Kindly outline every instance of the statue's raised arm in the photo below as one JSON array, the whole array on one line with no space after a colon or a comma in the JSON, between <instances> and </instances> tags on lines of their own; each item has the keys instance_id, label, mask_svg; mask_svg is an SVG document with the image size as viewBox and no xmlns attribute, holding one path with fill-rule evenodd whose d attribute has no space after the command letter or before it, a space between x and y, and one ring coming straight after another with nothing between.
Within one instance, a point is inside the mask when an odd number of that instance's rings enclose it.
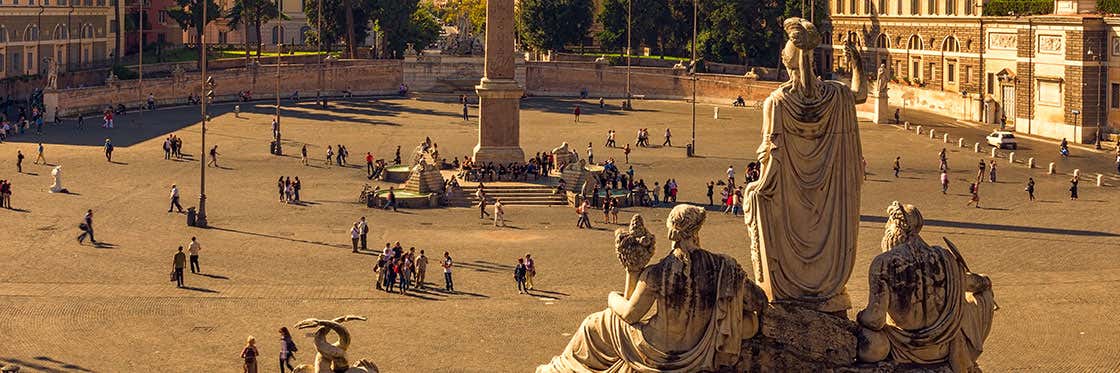
<instances>
[{"instance_id":1,"label":"statue's raised arm","mask_svg":"<svg viewBox=\"0 0 1120 373\"><path fill-rule=\"evenodd\" d=\"M863 69L862 58L859 52L851 40L848 40L845 44L845 55L852 71L851 84L851 88L854 98L856 104L860 104L865 103L868 95L867 77Z\"/></svg>"}]
</instances>

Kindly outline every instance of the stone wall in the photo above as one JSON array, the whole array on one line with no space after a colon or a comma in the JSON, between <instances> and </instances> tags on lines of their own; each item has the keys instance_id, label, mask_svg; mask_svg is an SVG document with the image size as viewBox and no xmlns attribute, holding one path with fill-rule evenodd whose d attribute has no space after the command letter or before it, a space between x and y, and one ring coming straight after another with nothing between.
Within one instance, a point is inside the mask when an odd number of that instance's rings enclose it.
<instances>
[{"instance_id":1,"label":"stone wall","mask_svg":"<svg viewBox=\"0 0 1120 373\"><path fill-rule=\"evenodd\" d=\"M575 62L528 62L526 88L528 94L538 96L577 96L584 89L588 90L589 97L624 98L626 93L626 68L610 66L602 64ZM777 82L764 81L733 75L700 74L696 89L698 100L728 104L741 94L747 101L762 101L778 86ZM631 73L631 92L635 95L643 95L647 98L664 99L683 99L692 97L692 83L688 75L683 71L665 68L634 67Z\"/></svg>"},{"instance_id":2,"label":"stone wall","mask_svg":"<svg viewBox=\"0 0 1120 373\"><path fill-rule=\"evenodd\" d=\"M453 93L474 93L474 85L478 85L483 75L484 64L483 57L466 57L431 55L427 55L414 58L408 58L403 61L403 80L408 86L411 91L422 92ZM524 86L526 73L524 62L518 58L515 73L515 79Z\"/></svg>"}]
</instances>

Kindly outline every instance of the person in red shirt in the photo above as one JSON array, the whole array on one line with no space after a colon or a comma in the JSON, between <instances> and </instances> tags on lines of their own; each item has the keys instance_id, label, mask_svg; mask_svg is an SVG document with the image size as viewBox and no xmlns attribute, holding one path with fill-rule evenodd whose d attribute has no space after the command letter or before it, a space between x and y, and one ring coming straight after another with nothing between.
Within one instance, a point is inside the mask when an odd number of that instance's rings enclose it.
<instances>
[{"instance_id":1,"label":"person in red shirt","mask_svg":"<svg viewBox=\"0 0 1120 373\"><path fill-rule=\"evenodd\" d=\"M365 158L367 166L367 176L369 176L369 178L372 178L374 168L373 165L373 161L374 159L370 152L367 152L367 154Z\"/></svg>"}]
</instances>

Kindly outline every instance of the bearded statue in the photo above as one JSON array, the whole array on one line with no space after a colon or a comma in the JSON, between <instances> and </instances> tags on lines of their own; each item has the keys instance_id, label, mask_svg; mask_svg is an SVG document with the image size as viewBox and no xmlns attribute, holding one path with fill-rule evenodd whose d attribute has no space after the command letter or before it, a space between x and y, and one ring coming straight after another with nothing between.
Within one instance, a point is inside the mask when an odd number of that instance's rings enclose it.
<instances>
[{"instance_id":1,"label":"bearded statue","mask_svg":"<svg viewBox=\"0 0 1120 373\"><path fill-rule=\"evenodd\" d=\"M866 362L891 361L901 363L924 365L948 364L954 372L980 371L976 361L983 350L983 344L989 333L996 304L988 276L972 273L954 245L946 239L948 249L927 244L919 234L923 225L922 215L916 207L895 202L888 207L886 229L882 242L883 253L874 258L869 271L869 299L867 307L859 313L857 318L860 329L859 360Z\"/></svg>"}]
</instances>

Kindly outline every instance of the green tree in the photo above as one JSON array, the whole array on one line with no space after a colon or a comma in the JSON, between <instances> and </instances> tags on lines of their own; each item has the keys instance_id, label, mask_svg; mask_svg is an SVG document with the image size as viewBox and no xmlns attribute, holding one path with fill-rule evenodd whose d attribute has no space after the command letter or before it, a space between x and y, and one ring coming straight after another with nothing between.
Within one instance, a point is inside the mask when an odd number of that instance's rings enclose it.
<instances>
[{"instance_id":1,"label":"green tree","mask_svg":"<svg viewBox=\"0 0 1120 373\"><path fill-rule=\"evenodd\" d=\"M385 43L385 50L390 58L403 58L405 52L411 43L414 50L421 51L437 39L441 30L438 22L430 5L426 3L421 5L419 0L371 0L374 2L375 16L377 23L377 29Z\"/></svg>"},{"instance_id":2,"label":"green tree","mask_svg":"<svg viewBox=\"0 0 1120 373\"><path fill-rule=\"evenodd\" d=\"M533 49L541 51L548 50L564 50L566 44L580 43L588 32L592 23L594 10L594 3L590 0L521 0L517 13L517 23L518 33L523 44Z\"/></svg>"},{"instance_id":3,"label":"green tree","mask_svg":"<svg viewBox=\"0 0 1120 373\"><path fill-rule=\"evenodd\" d=\"M196 37L195 40L201 43L203 31L205 26L221 16L221 11L218 5L212 0L175 0L175 5L167 9L167 13L181 28L185 29L193 30ZM199 48L200 63L204 52ZM203 13L207 16L203 19ZM205 12L202 10L205 6Z\"/></svg>"},{"instance_id":4,"label":"green tree","mask_svg":"<svg viewBox=\"0 0 1120 373\"><path fill-rule=\"evenodd\" d=\"M486 4L485 0L457 0L452 2L448 2L440 11L436 12L444 24L453 25L458 25L459 19L464 16L469 19L471 26L471 30L460 30L460 32L468 32L474 34L482 34L485 30L485 22Z\"/></svg>"},{"instance_id":5,"label":"green tree","mask_svg":"<svg viewBox=\"0 0 1120 373\"><path fill-rule=\"evenodd\" d=\"M248 43L251 39L249 36L250 29L254 33L256 41L256 54L259 59L261 53L263 41L261 31L263 25L279 16L283 19L288 19L285 15L279 14L275 1L263 0L236 0L233 6L226 15L229 26L233 29L243 28L245 32L246 48L246 57L248 58L249 52Z\"/></svg>"},{"instance_id":6,"label":"green tree","mask_svg":"<svg viewBox=\"0 0 1120 373\"><path fill-rule=\"evenodd\" d=\"M349 45L357 45L368 37L370 30L370 24L373 14L373 5L370 0L360 1L348 1L352 7L347 8L342 0L318 0L304 2L304 11L308 20L308 24L311 28L308 37L309 42L320 43L328 51L332 50L334 45L344 41ZM322 36L317 31L319 16L318 9L319 5L318 1L322 1L323 16L322 21ZM351 12L353 27L347 30L347 9Z\"/></svg>"},{"instance_id":7,"label":"green tree","mask_svg":"<svg viewBox=\"0 0 1120 373\"><path fill-rule=\"evenodd\" d=\"M409 38L414 48L415 52L419 53L427 46L435 43L438 39L442 30L440 22L436 16L433 6L427 3L422 3L413 14L411 18Z\"/></svg>"}]
</instances>

